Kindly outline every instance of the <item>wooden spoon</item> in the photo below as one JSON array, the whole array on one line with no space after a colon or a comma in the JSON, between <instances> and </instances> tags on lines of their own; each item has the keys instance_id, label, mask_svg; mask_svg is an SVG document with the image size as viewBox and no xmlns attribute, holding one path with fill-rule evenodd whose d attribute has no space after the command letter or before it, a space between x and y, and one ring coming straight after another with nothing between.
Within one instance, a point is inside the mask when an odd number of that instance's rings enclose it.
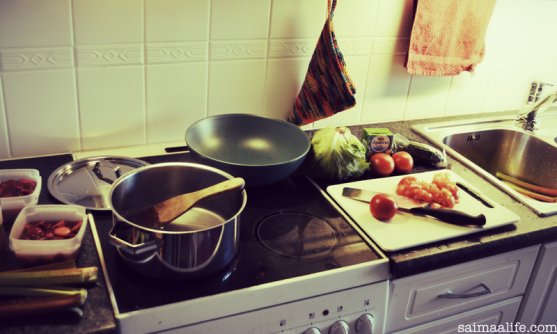
<instances>
[{"instance_id":1,"label":"wooden spoon","mask_svg":"<svg viewBox=\"0 0 557 334\"><path fill-rule=\"evenodd\" d=\"M200 201L224 193L237 190L242 190L246 184L243 178L234 178L216 184L200 190L176 196L156 204L152 207L158 218L159 227L163 227L190 209Z\"/></svg>"}]
</instances>

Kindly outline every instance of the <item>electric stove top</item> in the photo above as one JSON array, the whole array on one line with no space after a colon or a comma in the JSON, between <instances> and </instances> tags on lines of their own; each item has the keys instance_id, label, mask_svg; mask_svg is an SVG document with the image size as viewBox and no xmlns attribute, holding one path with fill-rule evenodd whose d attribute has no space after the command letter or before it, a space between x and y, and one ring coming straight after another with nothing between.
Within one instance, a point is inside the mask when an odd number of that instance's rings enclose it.
<instances>
[{"instance_id":1,"label":"electric stove top","mask_svg":"<svg viewBox=\"0 0 557 334\"><path fill-rule=\"evenodd\" d=\"M229 266L220 274L200 280L169 281L147 278L127 267L107 237L112 225L112 215L105 213L94 213L94 219L99 241L117 308L120 313L124 313L205 297L330 270L377 260L382 258L354 229L325 198L322 192L305 176L298 175L290 177L274 184L262 187L246 188L248 199L246 207L240 217L240 234L238 254ZM196 162L188 152L154 157L139 157L148 163L170 162Z\"/></svg>"},{"instance_id":2,"label":"electric stove top","mask_svg":"<svg viewBox=\"0 0 557 334\"><path fill-rule=\"evenodd\" d=\"M119 331L123 333L158 332L177 330L192 333L219 333L236 332L279 333L284 332L301 333L310 327L326 330L336 322L345 321L354 330L358 319L373 317L378 330L373 333L382 333L388 288L389 262L381 252L342 211L316 183L302 175L293 175L277 183L262 187L247 187L247 204L239 219L240 232L238 254L228 267L218 274L201 280L170 281L144 277L127 266L109 240L109 232L113 225L111 211L92 211L90 227ZM2 168L16 168L39 166L44 181L56 168L72 160L70 154L47 159L34 159L2 162ZM134 157L150 163L169 162L198 162L189 152L165 153L144 157L119 151L117 155ZM57 203L44 186L39 204ZM9 259L2 264L9 268L11 263Z\"/></svg>"}]
</instances>

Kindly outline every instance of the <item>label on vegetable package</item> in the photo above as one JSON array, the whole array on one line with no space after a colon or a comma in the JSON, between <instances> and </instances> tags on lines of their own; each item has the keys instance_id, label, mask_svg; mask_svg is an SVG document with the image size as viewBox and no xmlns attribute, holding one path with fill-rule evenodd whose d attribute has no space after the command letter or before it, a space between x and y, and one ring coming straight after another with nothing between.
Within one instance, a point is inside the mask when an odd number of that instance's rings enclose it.
<instances>
[{"instance_id":1,"label":"label on vegetable package","mask_svg":"<svg viewBox=\"0 0 557 334\"><path fill-rule=\"evenodd\" d=\"M363 140L365 144L368 151L368 155L370 156L376 153L385 153L390 154L392 150L393 135L389 129L383 128L364 128L363 131Z\"/></svg>"}]
</instances>

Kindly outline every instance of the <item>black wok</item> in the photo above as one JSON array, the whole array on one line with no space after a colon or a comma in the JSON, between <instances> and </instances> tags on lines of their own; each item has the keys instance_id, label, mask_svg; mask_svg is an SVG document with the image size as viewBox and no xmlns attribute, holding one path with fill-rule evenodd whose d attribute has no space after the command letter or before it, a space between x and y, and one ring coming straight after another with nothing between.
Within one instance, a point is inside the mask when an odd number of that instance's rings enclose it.
<instances>
[{"instance_id":1,"label":"black wok","mask_svg":"<svg viewBox=\"0 0 557 334\"><path fill-rule=\"evenodd\" d=\"M192 153L200 158L202 162L223 170L235 176L244 178L247 186L260 186L270 184L284 179L296 170L303 162L310 148L310 142L308 137L303 131L293 124L281 120L247 114L223 114L202 119L191 125L186 132L186 142Z\"/></svg>"}]
</instances>

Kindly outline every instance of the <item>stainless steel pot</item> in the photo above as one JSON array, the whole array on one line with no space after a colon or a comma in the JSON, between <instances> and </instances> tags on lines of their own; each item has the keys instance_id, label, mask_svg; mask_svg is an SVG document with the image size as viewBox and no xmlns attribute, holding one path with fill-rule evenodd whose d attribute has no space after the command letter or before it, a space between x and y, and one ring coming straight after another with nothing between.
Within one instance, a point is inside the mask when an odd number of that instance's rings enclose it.
<instances>
[{"instance_id":1,"label":"stainless steel pot","mask_svg":"<svg viewBox=\"0 0 557 334\"><path fill-rule=\"evenodd\" d=\"M160 163L139 168L124 175L113 184L109 196L112 208L114 225L110 233L110 241L117 249L122 259L135 271L153 278L172 279L196 279L209 276L224 270L236 255L238 246L239 216L245 206L247 199L246 191L228 193L203 201L179 218L162 229L147 217L138 217L134 214L138 209L148 207L156 203L177 195L201 189L233 177L230 174L209 166L191 163Z\"/></svg>"}]
</instances>

